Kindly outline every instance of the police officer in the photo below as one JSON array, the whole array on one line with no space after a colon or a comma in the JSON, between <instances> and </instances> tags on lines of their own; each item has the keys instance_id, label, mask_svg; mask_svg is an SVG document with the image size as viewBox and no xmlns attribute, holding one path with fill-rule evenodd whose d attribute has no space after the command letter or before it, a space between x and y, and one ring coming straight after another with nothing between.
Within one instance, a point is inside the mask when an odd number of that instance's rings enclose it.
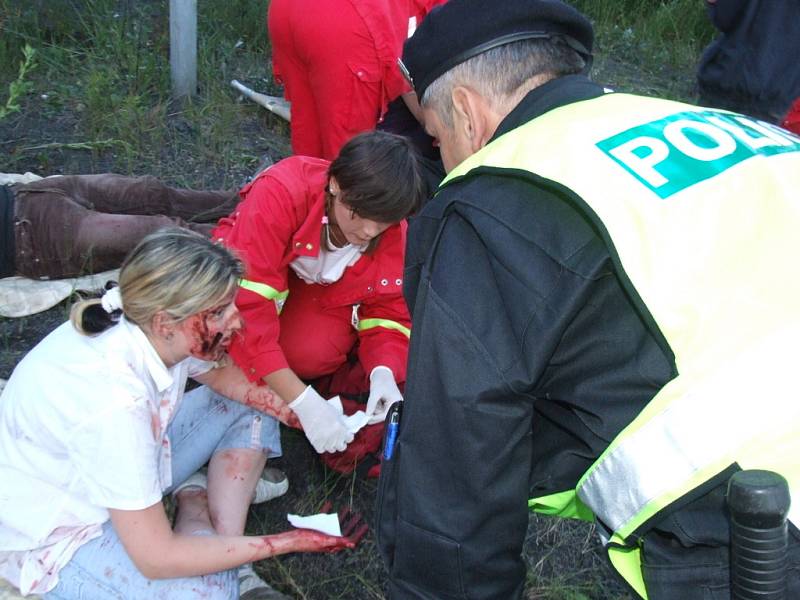
<instances>
[{"instance_id":1,"label":"police officer","mask_svg":"<svg viewBox=\"0 0 800 600\"><path fill-rule=\"evenodd\" d=\"M414 322L404 403L396 446L383 465L378 500L378 542L390 574L390 594L394 599L521 598L526 573L521 554L530 508L547 514L595 520L614 567L640 596L655 599L729 598L729 529L724 490L730 475L740 468L764 468L784 474L795 497L800 497L800 404L794 374L794 339L800 331L799 212L793 195L800 184L800 141L785 132L741 115L652 98L609 92L586 77L594 39L591 24L581 13L559 0L454 0L431 12L404 49L403 62L422 104L427 132L438 138L448 177L410 226L404 289ZM800 597L800 502L790 511L789 597Z\"/></svg>"}]
</instances>

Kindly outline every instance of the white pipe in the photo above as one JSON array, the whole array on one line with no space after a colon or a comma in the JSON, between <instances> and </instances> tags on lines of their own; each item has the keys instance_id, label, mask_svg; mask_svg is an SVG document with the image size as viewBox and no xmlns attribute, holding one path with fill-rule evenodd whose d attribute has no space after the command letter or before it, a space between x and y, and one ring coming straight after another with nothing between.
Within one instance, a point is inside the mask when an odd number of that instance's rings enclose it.
<instances>
[{"instance_id":1,"label":"white pipe","mask_svg":"<svg viewBox=\"0 0 800 600\"><path fill-rule=\"evenodd\" d=\"M291 121L290 103L281 97L272 96L256 92L235 79L231 81L231 85L246 97L287 121Z\"/></svg>"}]
</instances>

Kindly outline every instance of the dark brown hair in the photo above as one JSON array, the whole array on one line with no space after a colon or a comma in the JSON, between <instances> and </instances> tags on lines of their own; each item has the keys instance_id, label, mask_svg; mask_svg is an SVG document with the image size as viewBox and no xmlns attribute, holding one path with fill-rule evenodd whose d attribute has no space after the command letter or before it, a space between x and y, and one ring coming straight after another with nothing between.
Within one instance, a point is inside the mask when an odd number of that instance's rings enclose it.
<instances>
[{"instance_id":1,"label":"dark brown hair","mask_svg":"<svg viewBox=\"0 0 800 600\"><path fill-rule=\"evenodd\" d=\"M354 136L346 143L329 167L328 176L335 178L341 191L340 200L360 217L381 223L396 223L414 213L424 200L425 189L417 153L410 141L401 136L379 131L371 131Z\"/></svg>"}]
</instances>

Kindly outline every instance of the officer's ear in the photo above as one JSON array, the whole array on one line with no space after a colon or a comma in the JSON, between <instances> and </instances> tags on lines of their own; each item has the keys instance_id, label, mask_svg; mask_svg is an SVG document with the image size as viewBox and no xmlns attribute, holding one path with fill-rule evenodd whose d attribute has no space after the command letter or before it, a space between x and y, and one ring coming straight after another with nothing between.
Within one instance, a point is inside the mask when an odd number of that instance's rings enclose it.
<instances>
[{"instance_id":1,"label":"officer's ear","mask_svg":"<svg viewBox=\"0 0 800 600\"><path fill-rule=\"evenodd\" d=\"M491 138L496 128L496 121L494 112L489 102L474 89L468 86L457 86L452 90L453 118L455 131L470 147L473 153L481 149Z\"/></svg>"}]
</instances>

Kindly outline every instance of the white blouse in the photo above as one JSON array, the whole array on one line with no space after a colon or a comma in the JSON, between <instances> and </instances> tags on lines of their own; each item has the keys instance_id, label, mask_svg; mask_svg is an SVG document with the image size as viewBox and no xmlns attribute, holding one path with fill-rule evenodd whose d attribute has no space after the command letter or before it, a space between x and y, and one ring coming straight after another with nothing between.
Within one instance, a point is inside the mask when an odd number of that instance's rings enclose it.
<instances>
[{"instance_id":1,"label":"white blouse","mask_svg":"<svg viewBox=\"0 0 800 600\"><path fill-rule=\"evenodd\" d=\"M336 248L330 241L329 234L326 227L326 241L325 248L322 248L317 257L298 257L290 263L290 266L297 275L307 283L324 285L336 282L342 277L345 269L355 264L361 257L367 246L348 244L341 248Z\"/></svg>"},{"instance_id":2,"label":"white blouse","mask_svg":"<svg viewBox=\"0 0 800 600\"><path fill-rule=\"evenodd\" d=\"M127 510L145 509L161 499L163 491L171 485L171 451L166 429L181 402L187 378L209 371L214 364L189 358L167 369L140 328L124 320L94 338L81 335L67 322L50 334L17 365L0 398L0 575L19 588L23 594L48 592L58 583L58 573L82 544L100 535L102 525L109 517L108 508Z\"/></svg>"}]
</instances>

